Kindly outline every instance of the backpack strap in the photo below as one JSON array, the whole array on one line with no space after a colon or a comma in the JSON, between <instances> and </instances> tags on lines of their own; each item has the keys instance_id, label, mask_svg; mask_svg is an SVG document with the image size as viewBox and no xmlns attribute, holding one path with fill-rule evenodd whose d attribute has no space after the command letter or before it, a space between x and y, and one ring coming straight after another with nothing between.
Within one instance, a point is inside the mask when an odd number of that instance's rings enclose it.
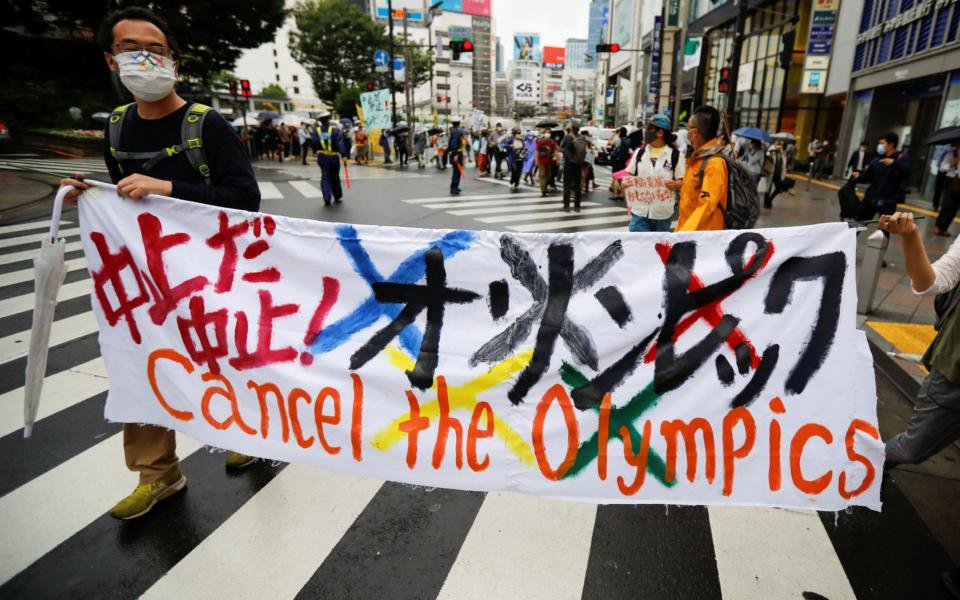
<instances>
[{"instance_id":1,"label":"backpack strap","mask_svg":"<svg viewBox=\"0 0 960 600\"><path fill-rule=\"evenodd\" d=\"M107 131L110 152L117 162L118 168L122 174L123 172L122 160L149 159L154 157L155 152L126 152L119 149L123 126L128 114L128 109L135 104L131 103L115 107L108 121L108 133Z\"/></svg>"},{"instance_id":2,"label":"backpack strap","mask_svg":"<svg viewBox=\"0 0 960 600\"><path fill-rule=\"evenodd\" d=\"M680 159L680 152L678 148L674 147L671 153L671 162L672 172L675 178L676 174L676 168L678 163Z\"/></svg>"},{"instance_id":3,"label":"backpack strap","mask_svg":"<svg viewBox=\"0 0 960 600\"><path fill-rule=\"evenodd\" d=\"M187 112L182 123L181 132L182 141L180 145L192 167L203 176L205 184L209 185L211 181L211 172L207 163L202 141L202 131L205 120L212 110L210 106L198 103L193 103Z\"/></svg>"}]
</instances>

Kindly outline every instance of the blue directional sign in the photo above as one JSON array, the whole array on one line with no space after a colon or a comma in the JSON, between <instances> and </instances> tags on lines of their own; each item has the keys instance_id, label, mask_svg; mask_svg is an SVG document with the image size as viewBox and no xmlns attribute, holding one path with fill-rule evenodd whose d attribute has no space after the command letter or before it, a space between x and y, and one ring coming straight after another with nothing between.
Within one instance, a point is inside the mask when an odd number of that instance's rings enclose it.
<instances>
[{"instance_id":1,"label":"blue directional sign","mask_svg":"<svg viewBox=\"0 0 960 600\"><path fill-rule=\"evenodd\" d=\"M373 56L374 64L377 66L387 66L389 63L389 55L387 51L383 50L376 50Z\"/></svg>"}]
</instances>

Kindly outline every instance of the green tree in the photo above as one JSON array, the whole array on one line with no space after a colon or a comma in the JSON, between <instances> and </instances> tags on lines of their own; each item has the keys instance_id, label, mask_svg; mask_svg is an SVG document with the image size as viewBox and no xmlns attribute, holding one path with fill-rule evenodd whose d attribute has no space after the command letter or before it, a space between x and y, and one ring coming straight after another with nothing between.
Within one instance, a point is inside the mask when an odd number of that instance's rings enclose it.
<instances>
[{"instance_id":1,"label":"green tree","mask_svg":"<svg viewBox=\"0 0 960 600\"><path fill-rule=\"evenodd\" d=\"M266 97L278 99L287 99L287 95L285 89L277 83L272 83L260 89L260 95Z\"/></svg>"},{"instance_id":2,"label":"green tree","mask_svg":"<svg viewBox=\"0 0 960 600\"><path fill-rule=\"evenodd\" d=\"M290 33L290 48L292 56L310 73L318 97L330 103L342 88L357 85L374 78L372 56L375 50L383 46L385 38L383 25L369 18L356 6L346 0L307 0L297 5L293 11L297 28Z\"/></svg>"},{"instance_id":3,"label":"green tree","mask_svg":"<svg viewBox=\"0 0 960 600\"><path fill-rule=\"evenodd\" d=\"M336 96L333 104L340 117L350 117L357 116L356 106L360 104L360 100L361 88L354 86L341 88Z\"/></svg>"},{"instance_id":4,"label":"green tree","mask_svg":"<svg viewBox=\"0 0 960 600\"><path fill-rule=\"evenodd\" d=\"M286 17L283 0L206 0L194 2L175 2L132 0L46 0L42 2L23 0L2 0L0 4L0 22L5 27L20 27L32 34L42 35L58 30L69 32L73 37L86 38L92 43L101 20L111 11L133 5L144 6L154 11L168 22L182 49L180 73L187 80L208 85L215 74L233 68L242 51L272 41L275 33Z\"/></svg>"}]
</instances>

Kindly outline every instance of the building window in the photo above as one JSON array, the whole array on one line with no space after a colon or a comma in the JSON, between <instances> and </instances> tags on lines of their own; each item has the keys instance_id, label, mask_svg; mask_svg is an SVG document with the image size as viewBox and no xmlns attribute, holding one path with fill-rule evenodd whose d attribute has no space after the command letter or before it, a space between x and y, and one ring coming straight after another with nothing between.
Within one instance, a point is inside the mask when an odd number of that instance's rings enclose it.
<instances>
[{"instance_id":1,"label":"building window","mask_svg":"<svg viewBox=\"0 0 960 600\"><path fill-rule=\"evenodd\" d=\"M273 50L273 55L275 58L278 54L277 50L276 49L275 47Z\"/></svg>"},{"instance_id":2,"label":"building window","mask_svg":"<svg viewBox=\"0 0 960 600\"><path fill-rule=\"evenodd\" d=\"M278 73L275 77L277 82L279 83L280 81L280 76Z\"/></svg>"},{"instance_id":3,"label":"building window","mask_svg":"<svg viewBox=\"0 0 960 600\"><path fill-rule=\"evenodd\" d=\"M446 78L450 76L450 72L448 71L438 71L440 70L436 71L436 77L442 77Z\"/></svg>"},{"instance_id":4,"label":"building window","mask_svg":"<svg viewBox=\"0 0 960 600\"><path fill-rule=\"evenodd\" d=\"M279 66L278 62L275 61L274 64L275 69L279 69Z\"/></svg>"},{"instance_id":5,"label":"building window","mask_svg":"<svg viewBox=\"0 0 960 600\"><path fill-rule=\"evenodd\" d=\"M294 82L298 82L299 79L297 74L293 74L295 75L292 75L292 81Z\"/></svg>"}]
</instances>

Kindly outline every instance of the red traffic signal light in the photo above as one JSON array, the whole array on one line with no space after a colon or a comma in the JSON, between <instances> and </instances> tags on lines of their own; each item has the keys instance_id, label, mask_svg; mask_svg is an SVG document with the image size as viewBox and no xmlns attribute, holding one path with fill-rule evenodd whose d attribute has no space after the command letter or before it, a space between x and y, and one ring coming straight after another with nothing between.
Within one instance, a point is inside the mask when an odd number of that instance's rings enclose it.
<instances>
[{"instance_id":1,"label":"red traffic signal light","mask_svg":"<svg viewBox=\"0 0 960 600\"><path fill-rule=\"evenodd\" d=\"M369 91L373 91L375 88L375 84L372 82L368 82L366 85L366 89Z\"/></svg>"},{"instance_id":2,"label":"red traffic signal light","mask_svg":"<svg viewBox=\"0 0 960 600\"><path fill-rule=\"evenodd\" d=\"M620 45L616 43L610 44L596 44L596 53L615 53L620 51L621 49Z\"/></svg>"},{"instance_id":3,"label":"red traffic signal light","mask_svg":"<svg viewBox=\"0 0 960 600\"><path fill-rule=\"evenodd\" d=\"M730 81L731 69L727 67L720 68L720 74L718 82L718 93L729 93L730 89Z\"/></svg>"},{"instance_id":4,"label":"red traffic signal light","mask_svg":"<svg viewBox=\"0 0 960 600\"><path fill-rule=\"evenodd\" d=\"M240 80L241 92L242 97L251 97L252 93L249 80Z\"/></svg>"},{"instance_id":5,"label":"red traffic signal light","mask_svg":"<svg viewBox=\"0 0 960 600\"><path fill-rule=\"evenodd\" d=\"M238 94L237 84L236 80L232 80L228 82L229 93L232 97L236 98Z\"/></svg>"},{"instance_id":6,"label":"red traffic signal light","mask_svg":"<svg viewBox=\"0 0 960 600\"><path fill-rule=\"evenodd\" d=\"M473 43L472 41L468 40L464 40L462 43L462 51L467 52L472 52L474 48Z\"/></svg>"}]
</instances>

